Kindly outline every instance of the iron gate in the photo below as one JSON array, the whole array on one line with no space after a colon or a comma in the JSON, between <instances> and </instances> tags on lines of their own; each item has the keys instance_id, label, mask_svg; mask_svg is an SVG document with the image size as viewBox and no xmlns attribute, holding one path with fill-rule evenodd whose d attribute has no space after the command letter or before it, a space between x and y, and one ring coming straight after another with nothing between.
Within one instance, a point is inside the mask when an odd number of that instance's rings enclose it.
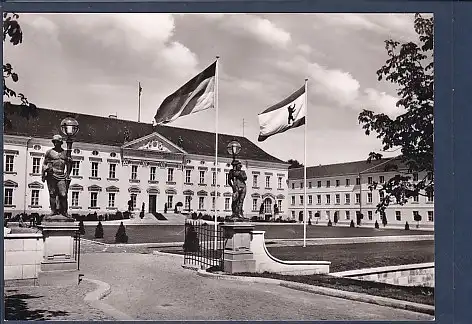
<instances>
[{"instance_id":1,"label":"iron gate","mask_svg":"<svg viewBox=\"0 0 472 324\"><path fill-rule=\"evenodd\" d=\"M74 240L73 249L74 259L77 263L77 270L80 270L80 244L81 242L80 237L80 233L81 232L77 231L74 236Z\"/></svg>"},{"instance_id":2,"label":"iron gate","mask_svg":"<svg viewBox=\"0 0 472 324\"><path fill-rule=\"evenodd\" d=\"M215 231L214 224L208 224L199 220L186 220L185 225L184 254L184 265L195 265L202 269L223 270L224 238L223 230L219 225Z\"/></svg>"}]
</instances>

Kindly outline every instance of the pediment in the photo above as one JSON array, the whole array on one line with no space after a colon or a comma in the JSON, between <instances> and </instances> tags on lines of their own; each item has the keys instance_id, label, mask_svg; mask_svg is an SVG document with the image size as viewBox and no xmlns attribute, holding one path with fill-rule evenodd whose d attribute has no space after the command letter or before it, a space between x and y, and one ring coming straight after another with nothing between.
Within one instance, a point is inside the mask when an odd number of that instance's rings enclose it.
<instances>
[{"instance_id":1,"label":"pediment","mask_svg":"<svg viewBox=\"0 0 472 324\"><path fill-rule=\"evenodd\" d=\"M33 182L29 184L28 183L28 188L39 189L43 189L44 187L45 186L41 183L37 181L35 181Z\"/></svg>"},{"instance_id":2,"label":"pediment","mask_svg":"<svg viewBox=\"0 0 472 324\"><path fill-rule=\"evenodd\" d=\"M163 153L185 153L178 147L168 140L162 136L156 133L151 134L146 136L125 144L122 148L130 149L148 151Z\"/></svg>"}]
</instances>

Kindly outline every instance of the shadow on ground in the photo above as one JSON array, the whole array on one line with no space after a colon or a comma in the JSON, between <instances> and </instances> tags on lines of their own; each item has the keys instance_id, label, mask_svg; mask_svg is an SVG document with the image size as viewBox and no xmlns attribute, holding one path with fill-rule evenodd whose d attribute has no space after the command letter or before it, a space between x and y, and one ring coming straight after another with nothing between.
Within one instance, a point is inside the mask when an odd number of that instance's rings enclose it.
<instances>
[{"instance_id":1,"label":"shadow on ground","mask_svg":"<svg viewBox=\"0 0 472 324\"><path fill-rule=\"evenodd\" d=\"M50 320L56 317L60 316L64 316L69 313L62 311L52 311L45 309L31 309L28 305L28 300L35 299L43 297L44 296L36 296L28 294L12 294L8 295L5 295L4 304L5 302L5 320ZM10 293L15 292L13 289Z\"/></svg>"}]
</instances>

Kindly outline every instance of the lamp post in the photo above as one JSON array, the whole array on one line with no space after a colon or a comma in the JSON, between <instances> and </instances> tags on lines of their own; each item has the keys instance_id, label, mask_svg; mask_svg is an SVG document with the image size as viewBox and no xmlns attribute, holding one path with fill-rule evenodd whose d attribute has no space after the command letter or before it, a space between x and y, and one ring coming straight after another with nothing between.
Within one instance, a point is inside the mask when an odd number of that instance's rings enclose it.
<instances>
[{"instance_id":1,"label":"lamp post","mask_svg":"<svg viewBox=\"0 0 472 324\"><path fill-rule=\"evenodd\" d=\"M228 153L232 155L233 161L233 163L236 159L236 157L239 153L241 149L241 145L238 141L234 140L229 143L228 142L227 149Z\"/></svg>"},{"instance_id":2,"label":"lamp post","mask_svg":"<svg viewBox=\"0 0 472 324\"><path fill-rule=\"evenodd\" d=\"M67 146L66 155L68 159L68 163L66 164L67 184L67 189L70 182L70 176L72 164L71 161L72 145L74 136L76 135L79 130L79 124L76 119L71 117L67 117L61 121L60 127L62 132L66 137L66 142Z\"/></svg>"}]
</instances>

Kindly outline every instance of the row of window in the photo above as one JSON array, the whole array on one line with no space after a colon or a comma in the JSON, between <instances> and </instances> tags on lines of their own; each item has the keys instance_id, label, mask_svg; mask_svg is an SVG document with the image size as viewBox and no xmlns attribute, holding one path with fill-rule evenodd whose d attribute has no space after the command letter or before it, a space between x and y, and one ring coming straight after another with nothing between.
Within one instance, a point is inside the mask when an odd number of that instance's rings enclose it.
<instances>
[{"instance_id":1,"label":"row of window","mask_svg":"<svg viewBox=\"0 0 472 324\"><path fill-rule=\"evenodd\" d=\"M309 210L308 213L309 219L313 219L313 216L318 217L322 217L321 212L322 211L318 211L314 214L312 210ZM434 211L427 211L427 218L428 222L434 222ZM395 217L396 221L402 221L402 211L395 211ZM344 213L344 220L351 220L351 211L347 210ZM372 222L374 212L370 210L371 211L367 211L367 219ZM419 220L418 216L420 215L418 211L412 211L413 219L415 220ZM325 211L325 216L326 220L331 219L331 211L327 210L329 211ZM296 211L291 211L292 218L296 218ZM337 215L340 216L340 211L335 211L333 215ZM382 216L380 214L378 219L382 220ZM300 212L300 215L303 215L303 212Z\"/></svg>"},{"instance_id":2,"label":"row of window","mask_svg":"<svg viewBox=\"0 0 472 324\"><path fill-rule=\"evenodd\" d=\"M344 196L344 203L348 206L351 202L351 194L347 192ZM373 203L373 193L368 191L367 196L367 203ZM331 194L325 194L325 204L331 204ZM360 204L361 197L360 193L355 193L355 203ZM335 194L335 204L340 204L341 198L341 194ZM434 198L433 193L427 195L427 202L433 202ZM313 196L308 194L308 205L313 205ZM318 205L322 204L322 195L317 195L317 203ZM300 206L304 204L304 196L300 194L299 199ZM296 205L296 197L291 195L291 205ZM381 202L384 198L384 192L380 191L379 194L379 199ZM413 200L415 203L419 202L419 197L414 195Z\"/></svg>"}]
</instances>

